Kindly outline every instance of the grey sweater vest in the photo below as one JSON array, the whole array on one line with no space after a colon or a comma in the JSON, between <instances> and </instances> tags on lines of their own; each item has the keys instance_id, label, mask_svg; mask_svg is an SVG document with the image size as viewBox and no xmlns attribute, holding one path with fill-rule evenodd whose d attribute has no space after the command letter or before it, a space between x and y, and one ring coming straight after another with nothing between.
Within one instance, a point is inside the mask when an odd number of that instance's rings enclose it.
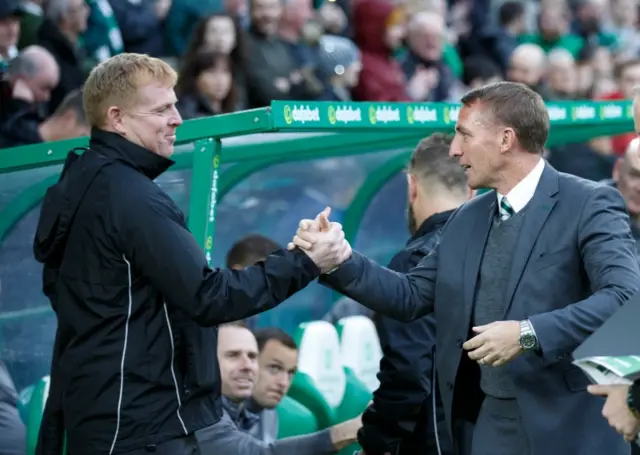
<instances>
[{"instance_id":1,"label":"grey sweater vest","mask_svg":"<svg viewBox=\"0 0 640 455\"><path fill-rule=\"evenodd\" d=\"M507 308L506 293L514 252L517 247L518 239L525 217L526 207L505 221L501 221L497 214L490 229L479 273L474 308L474 326L483 325L503 319ZM496 367L480 365L481 373L481 389L487 395L498 398L515 398L515 390L506 365Z\"/></svg>"}]
</instances>

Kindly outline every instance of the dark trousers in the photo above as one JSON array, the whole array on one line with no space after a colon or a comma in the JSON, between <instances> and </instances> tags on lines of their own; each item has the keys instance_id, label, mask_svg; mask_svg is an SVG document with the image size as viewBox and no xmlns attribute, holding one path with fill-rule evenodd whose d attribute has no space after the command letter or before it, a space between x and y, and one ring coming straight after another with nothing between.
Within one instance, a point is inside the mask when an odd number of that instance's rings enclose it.
<instances>
[{"instance_id":1,"label":"dark trousers","mask_svg":"<svg viewBox=\"0 0 640 455\"><path fill-rule=\"evenodd\" d=\"M464 421L457 421L454 425L454 435L457 455L529 455L530 451L528 439L516 400L506 400L486 397L482 404L478 418L475 424Z\"/></svg>"}]
</instances>

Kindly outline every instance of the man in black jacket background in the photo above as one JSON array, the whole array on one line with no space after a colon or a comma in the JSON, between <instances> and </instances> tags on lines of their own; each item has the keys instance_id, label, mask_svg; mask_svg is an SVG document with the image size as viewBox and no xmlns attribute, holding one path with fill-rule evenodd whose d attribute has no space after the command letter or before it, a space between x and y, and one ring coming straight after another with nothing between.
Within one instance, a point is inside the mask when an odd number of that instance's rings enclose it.
<instances>
[{"instance_id":1,"label":"man in black jacket background","mask_svg":"<svg viewBox=\"0 0 640 455\"><path fill-rule=\"evenodd\" d=\"M454 455L454 450L444 422L444 416L438 391L433 382L434 376L433 358L435 346L435 316L429 315L407 324L378 314L374 316L383 352L379 375L380 387L374 394L373 404L363 414L363 427L359 433L359 441L366 455L383 455L389 453L396 455L438 455L438 445L441 455ZM448 156L451 138L443 134L433 134L420 142L413 153L407 171L408 193L408 219L411 236L405 248L392 258L388 268L403 273L408 272L436 247L450 214L471 197L464 170L457 162Z\"/></svg>"},{"instance_id":2,"label":"man in black jacket background","mask_svg":"<svg viewBox=\"0 0 640 455\"><path fill-rule=\"evenodd\" d=\"M271 309L352 254L340 225L327 223L328 210L319 218L329 232L323 247L311 257L299 252L275 251L264 261L240 271L210 269L203 252L188 229L183 213L153 180L170 167L176 128L183 122L175 106L176 72L164 62L146 55L122 53L95 67L84 85L84 108L91 128L90 149L80 155L72 151L67 158L59 182L46 192L34 242L35 258L44 264L43 287L58 318L52 365L50 391L39 436L37 454L60 454L65 433L68 455L121 454L175 455L212 452L205 437L194 433L217 422L222 414L219 367L216 359L217 325Z\"/></svg>"}]
</instances>

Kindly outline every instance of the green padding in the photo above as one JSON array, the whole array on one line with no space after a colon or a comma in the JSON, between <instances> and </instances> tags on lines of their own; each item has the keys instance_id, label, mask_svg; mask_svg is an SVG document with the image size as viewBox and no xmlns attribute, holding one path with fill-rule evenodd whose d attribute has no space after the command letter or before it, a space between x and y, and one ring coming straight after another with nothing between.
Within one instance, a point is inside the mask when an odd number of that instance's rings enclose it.
<instances>
[{"instance_id":1,"label":"green padding","mask_svg":"<svg viewBox=\"0 0 640 455\"><path fill-rule=\"evenodd\" d=\"M33 386L33 391L29 403L26 427L27 425L27 455L34 455L35 453L37 442L44 409L49 391L49 377L45 376Z\"/></svg>"},{"instance_id":2,"label":"green padding","mask_svg":"<svg viewBox=\"0 0 640 455\"><path fill-rule=\"evenodd\" d=\"M343 400L336 412L336 422L342 422L354 418L361 414L366 408L368 404L372 399L372 395L367 389L364 383L361 382L350 368L345 368L346 382L346 388ZM359 444L353 444L339 451L339 455L351 455L360 449Z\"/></svg>"},{"instance_id":3,"label":"green padding","mask_svg":"<svg viewBox=\"0 0 640 455\"><path fill-rule=\"evenodd\" d=\"M22 420L26 425L28 422L29 410L29 406L32 395L36 385L30 385L21 391L18 398L18 404L17 406Z\"/></svg>"},{"instance_id":4,"label":"green padding","mask_svg":"<svg viewBox=\"0 0 640 455\"><path fill-rule=\"evenodd\" d=\"M294 376L288 395L292 398L311 411L316 418L318 427L320 429L328 428L336 422L335 412L330 407L325 399L315 385L313 380L307 375L298 371Z\"/></svg>"},{"instance_id":5,"label":"green padding","mask_svg":"<svg viewBox=\"0 0 640 455\"><path fill-rule=\"evenodd\" d=\"M285 396L276 408L278 417L278 439L312 433L318 431L318 426L317 419L311 411L291 397Z\"/></svg>"}]
</instances>

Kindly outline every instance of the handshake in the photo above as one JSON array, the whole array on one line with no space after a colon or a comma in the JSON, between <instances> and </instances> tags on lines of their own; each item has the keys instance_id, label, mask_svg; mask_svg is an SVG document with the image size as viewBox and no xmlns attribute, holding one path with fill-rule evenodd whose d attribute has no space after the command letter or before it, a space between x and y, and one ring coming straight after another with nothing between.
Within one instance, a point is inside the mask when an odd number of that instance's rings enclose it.
<instances>
[{"instance_id":1,"label":"handshake","mask_svg":"<svg viewBox=\"0 0 640 455\"><path fill-rule=\"evenodd\" d=\"M345 237L341 224L334 222L329 222L329 217L331 209L328 207L318 214L314 220L304 219L300 221L298 230L292 240L288 245L288 250L292 250L298 247L313 261L323 274L331 271L350 258L352 251L351 247Z\"/></svg>"}]
</instances>

